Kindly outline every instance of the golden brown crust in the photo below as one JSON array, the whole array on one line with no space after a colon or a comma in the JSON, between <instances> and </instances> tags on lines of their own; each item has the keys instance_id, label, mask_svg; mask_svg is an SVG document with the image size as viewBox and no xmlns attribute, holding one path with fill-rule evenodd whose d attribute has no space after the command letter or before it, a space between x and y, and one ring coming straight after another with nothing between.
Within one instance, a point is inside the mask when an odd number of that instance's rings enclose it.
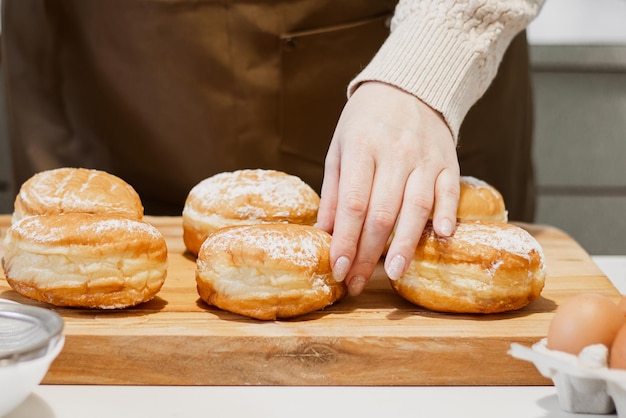
<instances>
[{"instance_id":1,"label":"golden brown crust","mask_svg":"<svg viewBox=\"0 0 626 418\"><path fill-rule=\"evenodd\" d=\"M459 202L457 212L457 218L471 220L479 220L499 222L507 222L508 216L503 198L499 191L489 184L474 177L468 176L461 176L460 181L460 191Z\"/></svg>"},{"instance_id":2,"label":"golden brown crust","mask_svg":"<svg viewBox=\"0 0 626 418\"><path fill-rule=\"evenodd\" d=\"M297 177L280 171L255 169L221 173L206 179L194 186L188 195L182 214L183 222L183 237L186 247L193 253L197 255L201 245L209 234L221 228L229 226L263 223L290 223L308 225L313 225L316 221L319 204L319 197L313 189Z\"/></svg>"},{"instance_id":3,"label":"golden brown crust","mask_svg":"<svg viewBox=\"0 0 626 418\"><path fill-rule=\"evenodd\" d=\"M197 256L198 253L202 244L209 234L217 230L218 229L212 230L209 228L207 228L202 231L197 227L193 227L187 222L185 222L183 217L183 241L187 249L192 253Z\"/></svg>"},{"instance_id":4,"label":"golden brown crust","mask_svg":"<svg viewBox=\"0 0 626 418\"><path fill-rule=\"evenodd\" d=\"M333 279L329 259L330 235L322 230L310 226L291 224L259 224L224 228L210 235L203 244L197 259L196 281L199 295L207 303L224 310L262 320L271 320L298 316L321 309L343 298L347 292L344 282L338 283Z\"/></svg>"},{"instance_id":5,"label":"golden brown crust","mask_svg":"<svg viewBox=\"0 0 626 418\"><path fill-rule=\"evenodd\" d=\"M137 192L127 183L118 177L103 171L80 168L60 168L37 173L22 185L14 203L13 222L28 216L78 212L91 213L111 213L135 219L143 219L143 207Z\"/></svg>"},{"instance_id":6,"label":"golden brown crust","mask_svg":"<svg viewBox=\"0 0 626 418\"><path fill-rule=\"evenodd\" d=\"M526 231L515 225L497 222L469 221L460 221L453 236L448 238L437 237L430 223L425 229L413 259L404 276L397 280L391 282L392 287L404 298L418 305L434 311L464 313L494 313L520 309L539 297L545 283L545 269L543 252L537 241Z\"/></svg>"},{"instance_id":7,"label":"golden brown crust","mask_svg":"<svg viewBox=\"0 0 626 418\"><path fill-rule=\"evenodd\" d=\"M8 282L15 291L26 297L59 306L110 309L132 306L152 299L161 288L166 278L167 264L167 246L164 238L157 229L143 221L112 215L98 215L82 213L63 214L26 217L13 224L7 232L3 265Z\"/></svg>"}]
</instances>

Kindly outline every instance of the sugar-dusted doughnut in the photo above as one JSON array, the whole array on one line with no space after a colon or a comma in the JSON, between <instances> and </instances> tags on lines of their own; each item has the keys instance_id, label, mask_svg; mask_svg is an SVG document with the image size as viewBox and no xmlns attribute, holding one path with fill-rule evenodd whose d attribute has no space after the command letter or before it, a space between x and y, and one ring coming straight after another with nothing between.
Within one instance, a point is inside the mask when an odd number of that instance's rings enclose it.
<instances>
[{"instance_id":1,"label":"sugar-dusted doughnut","mask_svg":"<svg viewBox=\"0 0 626 418\"><path fill-rule=\"evenodd\" d=\"M347 291L344 283L333 280L329 259L330 234L311 226L292 224L257 224L223 228L210 235L202 245L197 260L196 278L199 295L207 303L224 310L262 320L296 317L331 305L345 296Z\"/></svg>"},{"instance_id":2,"label":"sugar-dusted doughnut","mask_svg":"<svg viewBox=\"0 0 626 418\"><path fill-rule=\"evenodd\" d=\"M315 191L298 177L280 171L257 169L247 169L230 172L219 173L202 181L192 188L187 197L183 211L183 239L188 250L197 255L201 245L210 233L227 226L263 223L288 223L313 225L316 221L320 198Z\"/></svg>"},{"instance_id":3,"label":"sugar-dusted doughnut","mask_svg":"<svg viewBox=\"0 0 626 418\"><path fill-rule=\"evenodd\" d=\"M25 297L59 306L109 309L129 307L150 300L159 292L166 278L167 266L167 248L165 239L155 227L143 221L109 214L101 215L81 213L29 216L14 223L7 231L4 244L3 266L7 281L14 290Z\"/></svg>"},{"instance_id":4,"label":"sugar-dusted doughnut","mask_svg":"<svg viewBox=\"0 0 626 418\"><path fill-rule=\"evenodd\" d=\"M472 221L458 222L454 234L449 237L437 237L430 222L425 228L414 257L405 274L396 280L391 280L391 284L398 294L413 303L434 311L465 313L491 313L515 310L525 306L539 297L545 282L545 268L543 251L539 243L525 230L513 224L496 222Z\"/></svg>"}]
</instances>

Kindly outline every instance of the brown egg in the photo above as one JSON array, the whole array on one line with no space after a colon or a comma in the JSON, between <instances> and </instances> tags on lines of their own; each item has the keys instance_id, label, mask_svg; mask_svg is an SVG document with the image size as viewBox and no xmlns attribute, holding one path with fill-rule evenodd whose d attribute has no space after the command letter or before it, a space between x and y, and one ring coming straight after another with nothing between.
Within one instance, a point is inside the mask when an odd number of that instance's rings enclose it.
<instances>
[{"instance_id":1,"label":"brown egg","mask_svg":"<svg viewBox=\"0 0 626 418\"><path fill-rule=\"evenodd\" d=\"M616 335L610 350L609 361L609 367L612 368L622 369L626 369L626 324L620 328L620 329Z\"/></svg>"},{"instance_id":2,"label":"brown egg","mask_svg":"<svg viewBox=\"0 0 626 418\"><path fill-rule=\"evenodd\" d=\"M547 347L552 350L562 351L577 355L586 346L594 344L604 344L607 348L611 348L616 335L620 329L626 322L626 315L615 302L603 295L592 293L582 293L571 298L559 306L552 320L548 331L547 342Z\"/></svg>"}]
</instances>

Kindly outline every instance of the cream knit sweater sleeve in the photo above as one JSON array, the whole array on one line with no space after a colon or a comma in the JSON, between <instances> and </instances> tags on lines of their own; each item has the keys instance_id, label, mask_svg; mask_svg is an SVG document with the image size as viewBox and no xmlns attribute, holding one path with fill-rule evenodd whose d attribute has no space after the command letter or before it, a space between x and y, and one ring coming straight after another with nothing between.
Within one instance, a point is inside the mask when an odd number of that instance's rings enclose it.
<instances>
[{"instance_id":1,"label":"cream knit sweater sleeve","mask_svg":"<svg viewBox=\"0 0 626 418\"><path fill-rule=\"evenodd\" d=\"M392 18L390 35L373 59L350 84L348 94L352 94L358 85L366 81L382 81L396 86L418 97L443 115L457 141L462 121L472 105L482 96L495 76L502 57L512 38L523 29L537 15L544 0L400 0Z\"/></svg>"}]
</instances>

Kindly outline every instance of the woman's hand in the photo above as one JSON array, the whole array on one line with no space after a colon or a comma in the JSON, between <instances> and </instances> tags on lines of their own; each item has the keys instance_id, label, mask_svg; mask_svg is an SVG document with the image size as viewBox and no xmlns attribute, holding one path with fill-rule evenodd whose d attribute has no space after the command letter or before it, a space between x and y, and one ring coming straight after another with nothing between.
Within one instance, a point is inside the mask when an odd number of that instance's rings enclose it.
<instances>
[{"instance_id":1,"label":"woman's hand","mask_svg":"<svg viewBox=\"0 0 626 418\"><path fill-rule=\"evenodd\" d=\"M455 226L459 192L459 169L454 141L450 131L440 114L412 95L390 85L377 82L368 82L361 85L349 99L340 117L326 158L324 178L317 226L333 234L330 253L334 277L337 281L346 280L350 295L359 295L369 281L395 225L396 227L385 261L385 270L391 279L396 279L403 275L412 259L423 229L433 209L434 230L441 236L450 236Z\"/></svg>"}]
</instances>

